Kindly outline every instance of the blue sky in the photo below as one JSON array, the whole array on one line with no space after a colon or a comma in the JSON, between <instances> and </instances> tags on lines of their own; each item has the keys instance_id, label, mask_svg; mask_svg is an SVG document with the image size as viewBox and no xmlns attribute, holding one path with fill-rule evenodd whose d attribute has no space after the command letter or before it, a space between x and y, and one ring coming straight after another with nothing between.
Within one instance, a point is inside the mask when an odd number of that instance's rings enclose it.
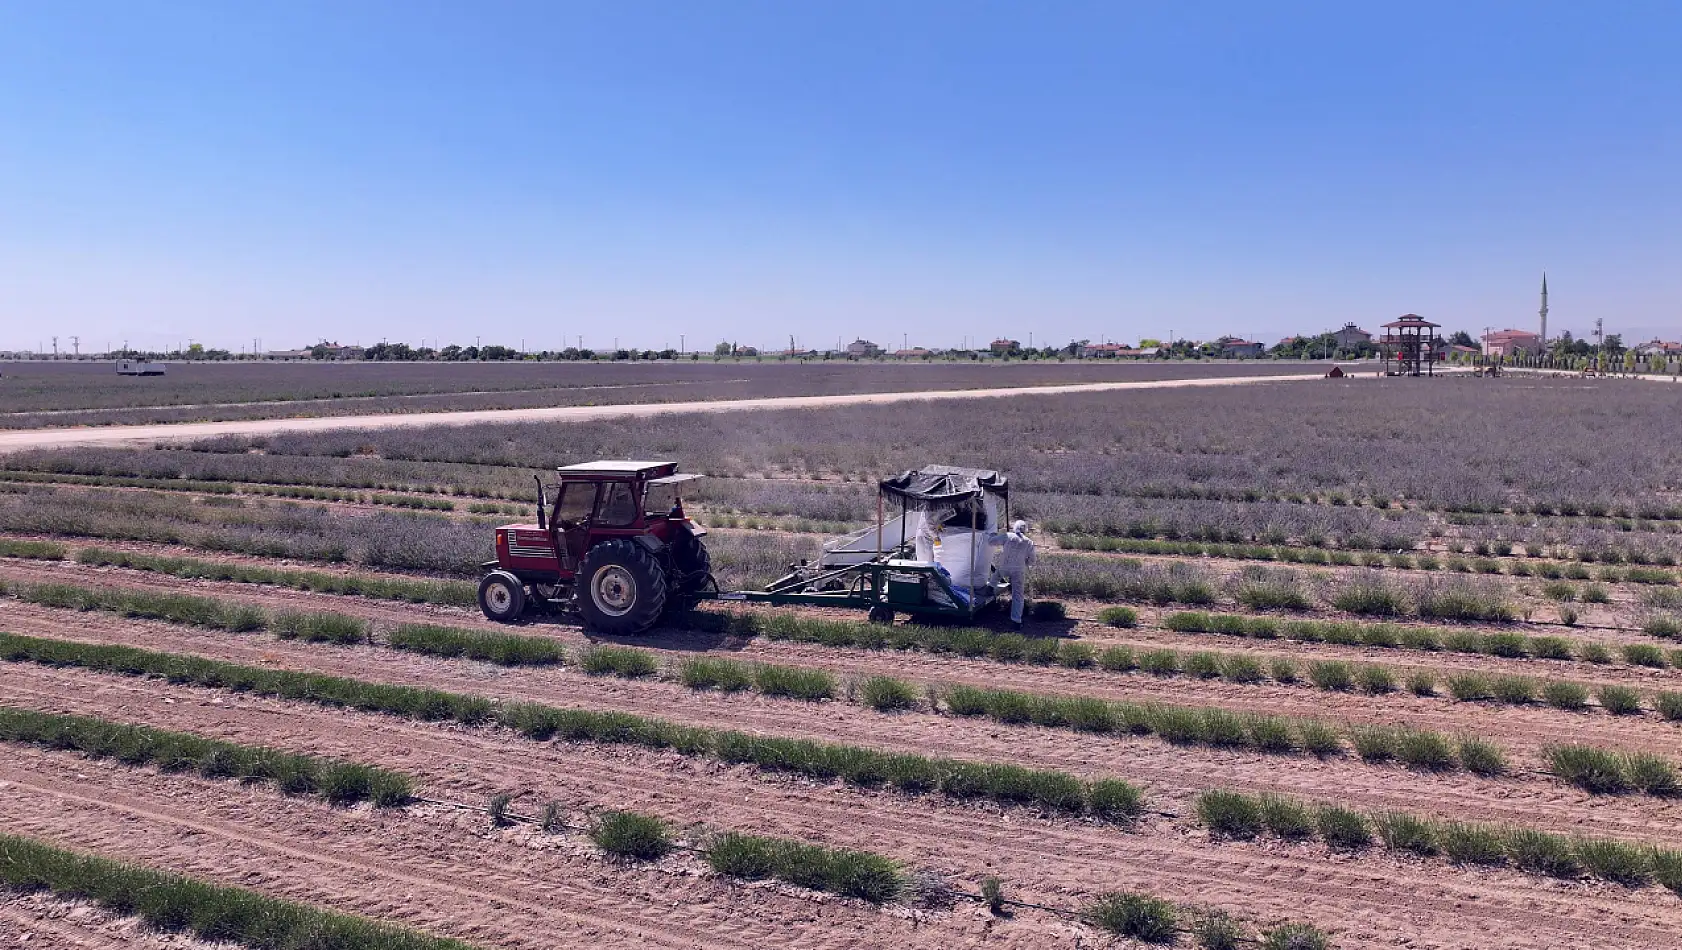
<instances>
[{"instance_id":1,"label":"blue sky","mask_svg":"<svg viewBox=\"0 0 1682 950\"><path fill-rule=\"evenodd\" d=\"M1676 2L1369 3L747 2L204 2L12 0L0 5L0 348L31 348L48 335L153 346L188 338L231 348L402 339L641 345L741 343L831 345L839 337L944 345L1005 334L1034 341L1230 334L1264 338L1417 312L1457 329L1533 325L1540 271L1549 271L1553 328L1682 336L1682 11Z\"/></svg>"}]
</instances>

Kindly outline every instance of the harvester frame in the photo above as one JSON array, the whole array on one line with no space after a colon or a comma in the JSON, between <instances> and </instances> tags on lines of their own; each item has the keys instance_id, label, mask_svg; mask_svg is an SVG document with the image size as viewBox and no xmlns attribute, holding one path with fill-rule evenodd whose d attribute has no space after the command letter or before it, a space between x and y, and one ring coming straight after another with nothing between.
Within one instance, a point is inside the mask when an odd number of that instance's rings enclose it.
<instances>
[{"instance_id":1,"label":"harvester frame","mask_svg":"<svg viewBox=\"0 0 1682 950\"><path fill-rule=\"evenodd\" d=\"M1001 525L1010 523L1008 481L997 472L948 466L928 466L879 482L875 526L829 543L816 564L803 561L790 566L790 572L763 590L730 591L712 595L724 601L866 610L873 622L891 623L898 612L926 621L968 621L995 604L1010 599L1009 582L993 574L990 555L984 572L977 551ZM909 526L912 514L970 531L968 586L955 584L950 572L932 559L918 558ZM890 500L899 502L900 514L890 521L886 514ZM1002 514L987 503L991 498L1002 505ZM985 573L982 583L972 583L978 573ZM891 547L887 543L897 531L898 539ZM863 546L873 537L874 547Z\"/></svg>"}]
</instances>

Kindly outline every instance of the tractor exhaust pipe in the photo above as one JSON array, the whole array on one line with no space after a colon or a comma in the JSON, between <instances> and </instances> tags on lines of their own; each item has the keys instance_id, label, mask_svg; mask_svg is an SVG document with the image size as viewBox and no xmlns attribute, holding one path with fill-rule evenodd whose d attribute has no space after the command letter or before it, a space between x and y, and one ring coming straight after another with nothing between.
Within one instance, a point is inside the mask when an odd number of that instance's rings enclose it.
<instances>
[{"instance_id":1,"label":"tractor exhaust pipe","mask_svg":"<svg viewBox=\"0 0 1682 950\"><path fill-rule=\"evenodd\" d=\"M545 496L544 487L540 476L534 475L534 479L537 484L537 523L540 530L546 530L547 527L545 510Z\"/></svg>"}]
</instances>

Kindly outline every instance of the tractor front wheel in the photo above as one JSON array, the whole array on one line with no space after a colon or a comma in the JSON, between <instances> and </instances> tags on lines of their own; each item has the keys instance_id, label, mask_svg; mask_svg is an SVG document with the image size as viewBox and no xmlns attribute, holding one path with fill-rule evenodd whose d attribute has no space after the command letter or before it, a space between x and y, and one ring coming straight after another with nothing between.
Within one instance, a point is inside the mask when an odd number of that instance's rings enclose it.
<instances>
[{"instance_id":1,"label":"tractor front wheel","mask_svg":"<svg viewBox=\"0 0 1682 950\"><path fill-rule=\"evenodd\" d=\"M486 574L479 585L478 600L482 611L488 619L504 623L513 622L524 612L526 605L526 594L522 583L516 577L501 571Z\"/></svg>"},{"instance_id":2,"label":"tractor front wheel","mask_svg":"<svg viewBox=\"0 0 1682 950\"><path fill-rule=\"evenodd\" d=\"M577 578L577 604L588 628L611 634L624 635L641 633L655 625L665 608L669 592L666 572L645 547L633 540L615 539L600 543L590 549L583 560Z\"/></svg>"}]
</instances>

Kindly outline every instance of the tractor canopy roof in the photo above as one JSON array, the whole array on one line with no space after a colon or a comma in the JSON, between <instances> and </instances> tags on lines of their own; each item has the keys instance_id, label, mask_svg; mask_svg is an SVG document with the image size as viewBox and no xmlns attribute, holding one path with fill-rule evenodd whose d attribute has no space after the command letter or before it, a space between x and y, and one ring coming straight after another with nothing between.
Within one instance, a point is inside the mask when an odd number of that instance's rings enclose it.
<instances>
[{"instance_id":1,"label":"tractor canopy roof","mask_svg":"<svg viewBox=\"0 0 1682 950\"><path fill-rule=\"evenodd\" d=\"M599 460L560 467L556 470L563 475L602 476L615 476L645 478L671 475L676 472L677 462L638 461L626 460Z\"/></svg>"},{"instance_id":2,"label":"tractor canopy roof","mask_svg":"<svg viewBox=\"0 0 1682 950\"><path fill-rule=\"evenodd\" d=\"M931 465L880 481L879 488L884 495L900 499L912 508L945 507L977 502L986 494L1004 497L1008 495L1007 477L995 471L940 465Z\"/></svg>"}]
</instances>

